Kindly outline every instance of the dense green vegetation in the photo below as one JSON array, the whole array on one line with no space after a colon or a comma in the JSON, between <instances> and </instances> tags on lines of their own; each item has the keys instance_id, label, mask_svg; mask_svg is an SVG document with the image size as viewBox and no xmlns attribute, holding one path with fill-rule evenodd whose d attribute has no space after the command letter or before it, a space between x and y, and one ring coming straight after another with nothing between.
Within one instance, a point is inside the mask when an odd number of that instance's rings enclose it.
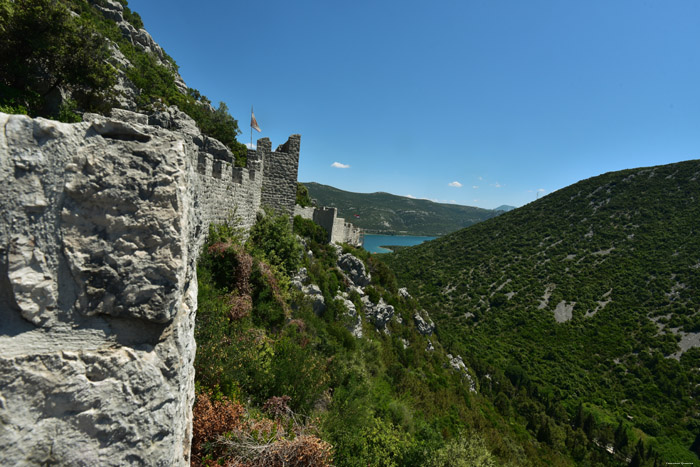
<instances>
[{"instance_id":1,"label":"dense green vegetation","mask_svg":"<svg viewBox=\"0 0 700 467\"><path fill-rule=\"evenodd\" d=\"M247 151L246 146L235 139L240 132L237 121L231 116L224 102L214 109L209 100L193 88L184 94L176 87L175 74L178 66L167 54L165 66L151 53L147 53L136 47L124 36L114 21L106 18L85 0L0 0L0 78L0 111L52 118L70 122L80 121L80 112L94 112L106 114L116 103L114 86L121 71L139 90L136 104L139 111L149 112L165 106L176 105L193 119L204 134L220 140L233 152L238 165L244 165ZM111 59L109 41L115 44L132 65L124 68ZM124 8L124 18L137 28L144 27L140 16L128 8L126 0L120 0Z\"/></svg>"},{"instance_id":2,"label":"dense green vegetation","mask_svg":"<svg viewBox=\"0 0 700 467\"><path fill-rule=\"evenodd\" d=\"M348 287L347 281L336 265L336 248L322 242L326 233L312 222L296 217L293 233L286 218L262 217L244 244L233 229L223 226L212 228L198 266L199 300L196 328L197 349L196 376L198 394L218 394L233 401L248 401L250 410L261 410L271 398L285 398L290 409L306 420L313 420L320 437L332 445L336 466L372 465L377 466L404 465L538 465L542 462L566 465L568 461L521 428L513 429L489 400L469 391L468 381L447 365L447 355L435 336L431 337L435 350L427 351L428 339L417 332L412 320L419 303L398 296L396 278L384 264L367 252L346 246L342 249L362 259L373 277L366 291L375 300L382 299L395 306L402 323L392 320L389 335L378 332L365 317L362 338L356 338L347 330L352 323L344 303L334 298ZM290 274L302 266L306 268L311 282L319 286L326 302L326 311L316 316L308 299L290 285ZM362 310L360 296L355 291L348 296L358 310ZM301 235L306 246L302 251L294 235ZM217 452L213 444L209 452Z\"/></svg>"},{"instance_id":3,"label":"dense green vegetation","mask_svg":"<svg viewBox=\"0 0 700 467\"><path fill-rule=\"evenodd\" d=\"M436 203L428 200L408 198L387 193L356 193L348 192L332 187L311 182L304 184L308 189L311 198L317 201L318 206L338 207L338 215L371 233L430 236L440 236L477 223L501 214L501 212L473 207L450 204Z\"/></svg>"},{"instance_id":4,"label":"dense green vegetation","mask_svg":"<svg viewBox=\"0 0 700 467\"><path fill-rule=\"evenodd\" d=\"M296 202L295 204L303 207L307 207L313 205L313 201L310 196L308 189L304 184L297 182Z\"/></svg>"},{"instance_id":5,"label":"dense green vegetation","mask_svg":"<svg viewBox=\"0 0 700 467\"><path fill-rule=\"evenodd\" d=\"M84 18L73 18L63 3L47 0L0 0L0 80L0 110L35 115L62 116L69 119L68 110L59 108L61 86L70 85L73 91L73 101L69 104L91 111L106 111L112 106L109 93L116 80L116 70L107 63L109 52L106 42L99 36L94 34L94 26Z\"/></svg>"},{"instance_id":6,"label":"dense green vegetation","mask_svg":"<svg viewBox=\"0 0 700 467\"><path fill-rule=\"evenodd\" d=\"M692 339L700 330L700 233L698 229L700 214L700 161L689 161L670 165L610 173L579 182L524 207L434 241L383 257L437 322L440 342L453 352L462 353L477 372L483 393L490 397L498 411L512 424L524 427L538 439L585 465L605 446L612 446L616 453L603 461L627 460L634 465L652 465L663 462L698 462L700 440L700 373L700 347L689 348Z\"/></svg>"}]
</instances>

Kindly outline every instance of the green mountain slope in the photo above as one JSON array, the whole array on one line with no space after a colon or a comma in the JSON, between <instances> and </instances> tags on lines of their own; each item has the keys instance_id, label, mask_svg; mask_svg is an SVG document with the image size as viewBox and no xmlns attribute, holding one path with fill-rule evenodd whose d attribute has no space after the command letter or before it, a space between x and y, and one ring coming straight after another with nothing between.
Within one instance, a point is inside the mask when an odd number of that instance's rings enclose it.
<instances>
[{"instance_id":1,"label":"green mountain slope","mask_svg":"<svg viewBox=\"0 0 700 467\"><path fill-rule=\"evenodd\" d=\"M443 346L467 356L478 372L484 392L491 392L497 406L540 438L577 459L576 443L601 447L619 445L615 459L652 464L655 455L666 461L696 461L700 444L700 347L700 161L695 160L668 165L609 173L574 184L519 209L420 246L405 249L384 258L435 319Z\"/></svg>"},{"instance_id":2,"label":"green mountain slope","mask_svg":"<svg viewBox=\"0 0 700 467\"><path fill-rule=\"evenodd\" d=\"M339 216L349 220L354 224L372 233L415 235L440 236L480 222L500 214L500 212L475 207L438 203L427 200L409 198L382 192L372 193L355 193L345 191L329 186L312 182L303 184L308 188L311 197L316 200L319 206L338 207Z\"/></svg>"}]
</instances>

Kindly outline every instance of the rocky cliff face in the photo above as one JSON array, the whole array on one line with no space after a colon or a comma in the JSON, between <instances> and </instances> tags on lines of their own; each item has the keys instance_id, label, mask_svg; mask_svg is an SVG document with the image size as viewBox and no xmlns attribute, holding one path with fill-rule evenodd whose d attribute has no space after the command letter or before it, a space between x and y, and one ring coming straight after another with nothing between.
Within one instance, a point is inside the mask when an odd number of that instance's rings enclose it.
<instances>
[{"instance_id":1,"label":"rocky cliff face","mask_svg":"<svg viewBox=\"0 0 700 467\"><path fill-rule=\"evenodd\" d=\"M188 464L195 346L193 336L197 289L194 264L202 230L196 211L195 168L197 149L191 138L159 128L98 117L91 121L72 125L0 113L0 191L3 201L0 207L0 358L0 465L57 463L63 465L183 465Z\"/></svg>"},{"instance_id":2,"label":"rocky cliff face","mask_svg":"<svg viewBox=\"0 0 700 467\"><path fill-rule=\"evenodd\" d=\"M114 21L122 34L134 47L153 56L157 63L172 71L176 87L183 93L187 93L187 86L174 65L168 59L166 54L145 29L137 29L124 18L124 7L119 2L112 0L89 0L90 3L108 19ZM128 59L123 55L116 44L111 43L112 63L117 68L117 83L114 90L118 106L127 109L136 110L136 99L138 95L138 90L126 76L125 69L132 66Z\"/></svg>"}]
</instances>

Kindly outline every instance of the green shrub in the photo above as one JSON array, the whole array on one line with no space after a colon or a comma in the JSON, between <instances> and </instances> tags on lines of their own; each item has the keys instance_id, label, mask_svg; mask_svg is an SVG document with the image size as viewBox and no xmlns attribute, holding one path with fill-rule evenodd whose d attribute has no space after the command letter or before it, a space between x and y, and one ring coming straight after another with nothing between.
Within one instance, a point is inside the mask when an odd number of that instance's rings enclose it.
<instances>
[{"instance_id":1,"label":"green shrub","mask_svg":"<svg viewBox=\"0 0 700 467\"><path fill-rule=\"evenodd\" d=\"M469 435L465 434L454 438L448 442L445 446L428 456L427 467L495 467L497 464L495 459L485 444L484 440L477 435Z\"/></svg>"},{"instance_id":2,"label":"green shrub","mask_svg":"<svg viewBox=\"0 0 700 467\"><path fill-rule=\"evenodd\" d=\"M50 109L49 98L60 88L69 89L79 108L87 111L106 112L112 105L110 93L116 81L116 70L107 63L109 52L107 44L97 32L94 24L81 17L73 17L64 3L53 0L0 0L0 10L3 14L0 30L0 82L0 105L26 109L29 115L54 117L58 116L58 109Z\"/></svg>"},{"instance_id":3,"label":"green shrub","mask_svg":"<svg viewBox=\"0 0 700 467\"><path fill-rule=\"evenodd\" d=\"M303 252L300 245L292 232L288 216L274 216L271 211L267 210L265 215L259 215L255 224L251 229L247 247L252 253L266 259L272 265L279 266L290 275L295 273L300 265Z\"/></svg>"},{"instance_id":4,"label":"green shrub","mask_svg":"<svg viewBox=\"0 0 700 467\"><path fill-rule=\"evenodd\" d=\"M298 215L294 217L293 226L294 233L320 244L326 243L328 238L328 231L311 220L302 218L302 217Z\"/></svg>"},{"instance_id":5,"label":"green shrub","mask_svg":"<svg viewBox=\"0 0 700 467\"><path fill-rule=\"evenodd\" d=\"M312 205L312 200L309 193L308 189L303 183L297 182L296 200L296 204L302 207L307 207Z\"/></svg>"}]
</instances>

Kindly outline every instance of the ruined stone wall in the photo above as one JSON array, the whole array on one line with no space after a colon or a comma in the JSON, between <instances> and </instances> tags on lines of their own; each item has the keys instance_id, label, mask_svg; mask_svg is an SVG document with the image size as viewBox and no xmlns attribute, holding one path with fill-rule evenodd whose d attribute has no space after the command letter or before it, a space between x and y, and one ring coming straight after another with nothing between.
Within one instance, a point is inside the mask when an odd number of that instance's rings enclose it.
<instances>
[{"instance_id":1,"label":"ruined stone wall","mask_svg":"<svg viewBox=\"0 0 700 467\"><path fill-rule=\"evenodd\" d=\"M0 289L0 465L139 465L184 466L189 464L194 377L194 322L197 304L196 261L211 222L229 221L245 230L253 224L262 199L265 152L250 152L247 168L232 167L232 154L219 142L200 134L193 122L174 107L150 116L116 110L111 118L85 114L83 123L71 124L0 113ZM294 206L296 186L289 200L276 199L277 206ZM289 193L287 179L279 193Z\"/></svg>"},{"instance_id":2,"label":"ruined stone wall","mask_svg":"<svg viewBox=\"0 0 700 467\"><path fill-rule=\"evenodd\" d=\"M312 206L304 207L303 207L299 205L295 205L294 211L294 215L296 216L298 215L305 219L312 220L313 220L313 215L316 208Z\"/></svg>"},{"instance_id":3,"label":"ruined stone wall","mask_svg":"<svg viewBox=\"0 0 700 467\"><path fill-rule=\"evenodd\" d=\"M193 333L197 294L195 267L198 224L193 194L197 146L181 134L149 126L102 118L71 125L47 120L0 113L0 220L0 411L0 465L188 465L194 381L193 361L195 352Z\"/></svg>"},{"instance_id":4,"label":"ruined stone wall","mask_svg":"<svg viewBox=\"0 0 700 467\"><path fill-rule=\"evenodd\" d=\"M263 168L262 205L271 207L279 214L293 216L296 197L296 192L300 143L300 135L292 135L285 144L281 145L272 153L269 138L262 138L257 141L257 153L263 158Z\"/></svg>"},{"instance_id":5,"label":"ruined stone wall","mask_svg":"<svg viewBox=\"0 0 700 467\"><path fill-rule=\"evenodd\" d=\"M348 243L355 246L361 246L362 242L362 230L350 223L345 221L345 219L337 217L337 208L331 207L309 208L302 208L296 205L295 210L295 215L300 215L305 218L311 219L316 223L324 228L328 233L327 242Z\"/></svg>"},{"instance_id":6,"label":"ruined stone wall","mask_svg":"<svg viewBox=\"0 0 700 467\"><path fill-rule=\"evenodd\" d=\"M202 217L202 225L205 227L212 223L228 223L236 226L246 231L255 223L256 214L260 207L262 186L262 164L257 153L250 151L246 168L232 166L232 161L217 159L205 152L200 152L197 157L198 161L197 165L196 206Z\"/></svg>"},{"instance_id":7,"label":"ruined stone wall","mask_svg":"<svg viewBox=\"0 0 700 467\"><path fill-rule=\"evenodd\" d=\"M335 218L333 224L333 229L331 233L331 241L338 243L347 243L352 245L359 246L362 244L362 233L361 229L348 222L346 222L344 218Z\"/></svg>"},{"instance_id":8,"label":"ruined stone wall","mask_svg":"<svg viewBox=\"0 0 700 467\"><path fill-rule=\"evenodd\" d=\"M317 224L324 228L328 233L327 241L330 242L332 241L332 234L335 221L337 214L337 209L328 207L321 207L315 209L313 215L313 221Z\"/></svg>"}]
</instances>

